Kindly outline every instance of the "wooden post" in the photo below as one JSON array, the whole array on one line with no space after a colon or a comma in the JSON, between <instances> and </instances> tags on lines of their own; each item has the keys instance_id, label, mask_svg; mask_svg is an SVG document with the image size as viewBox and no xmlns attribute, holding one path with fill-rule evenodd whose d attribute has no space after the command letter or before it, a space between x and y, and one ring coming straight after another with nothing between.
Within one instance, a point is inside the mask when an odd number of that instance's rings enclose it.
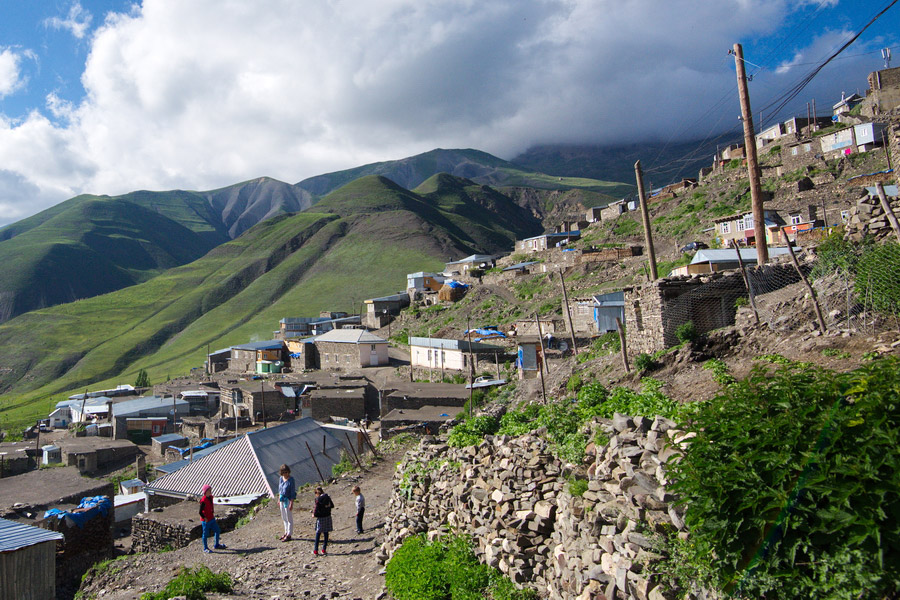
<instances>
[{"instance_id":1,"label":"wooden post","mask_svg":"<svg viewBox=\"0 0 900 600\"><path fill-rule=\"evenodd\" d=\"M755 137L743 56L742 45L736 42L733 47L741 108L748 173L750 184L752 210L754 221L754 234L758 260L758 265L765 265L769 260L767 242L765 235L765 224L760 175Z\"/></svg>"},{"instance_id":2,"label":"wooden post","mask_svg":"<svg viewBox=\"0 0 900 600\"><path fill-rule=\"evenodd\" d=\"M372 443L368 435L368 432L364 430L360 430L360 432L363 436L363 438L366 442L372 451L374 456L377 458L378 455L375 447Z\"/></svg>"},{"instance_id":3,"label":"wooden post","mask_svg":"<svg viewBox=\"0 0 900 600\"><path fill-rule=\"evenodd\" d=\"M575 332L574 324L572 320L563 273L561 267L558 272L560 278L564 301L568 318L570 330L573 352L573 356L577 356L577 350Z\"/></svg>"},{"instance_id":4,"label":"wooden post","mask_svg":"<svg viewBox=\"0 0 900 600\"><path fill-rule=\"evenodd\" d=\"M500 376L499 357L499 353L495 352L494 355L495 355L496 375L496 376L498 380L502 377Z\"/></svg>"},{"instance_id":5,"label":"wooden post","mask_svg":"<svg viewBox=\"0 0 900 600\"><path fill-rule=\"evenodd\" d=\"M891 158L890 153L889 144L886 139L885 134L883 129L882 134L882 139L883 145L885 149L885 153L887 162L888 170L892 170Z\"/></svg>"},{"instance_id":6,"label":"wooden post","mask_svg":"<svg viewBox=\"0 0 900 600\"><path fill-rule=\"evenodd\" d=\"M657 267L655 257L655 250L653 245L651 227L648 208L644 189L642 169L640 159L634 165L636 178L644 232L645 244L647 246L651 280L655 280L658 278Z\"/></svg>"},{"instance_id":7,"label":"wooden post","mask_svg":"<svg viewBox=\"0 0 900 600\"><path fill-rule=\"evenodd\" d=\"M317 462L312 452L308 442L304 442L307 448L311 458L318 473L320 478L320 481L325 482L325 478L322 475L322 473L318 466Z\"/></svg>"},{"instance_id":8,"label":"wooden post","mask_svg":"<svg viewBox=\"0 0 900 600\"><path fill-rule=\"evenodd\" d=\"M748 291L749 300L754 314L756 325L760 323L759 317L755 302L755 297L751 288L749 281L741 255L740 250L735 239L731 239L731 246L735 249L739 266L745 286Z\"/></svg>"},{"instance_id":9,"label":"wooden post","mask_svg":"<svg viewBox=\"0 0 900 600\"><path fill-rule=\"evenodd\" d=\"M79 421L84 421L85 414L84 414L86 402L86 400L88 396L88 391L86 387L83 397L83 401Z\"/></svg>"},{"instance_id":10,"label":"wooden post","mask_svg":"<svg viewBox=\"0 0 900 600\"><path fill-rule=\"evenodd\" d=\"M827 331L827 328L818 302L816 293L814 289L810 284L806 276L801 270L800 266L795 254L791 243L789 242L787 246L791 259L796 270L810 294L811 298L819 324L820 329L823 333Z\"/></svg>"},{"instance_id":11,"label":"wooden post","mask_svg":"<svg viewBox=\"0 0 900 600\"><path fill-rule=\"evenodd\" d=\"M352 440L349 437L349 433L345 432L345 437L346 437L352 454L358 465L361 471L363 468L361 462L353 446Z\"/></svg>"},{"instance_id":12,"label":"wooden post","mask_svg":"<svg viewBox=\"0 0 900 600\"><path fill-rule=\"evenodd\" d=\"M540 324L538 315L535 312L535 318L538 331L538 344L539 356L541 363L539 366L539 373L541 384L542 400L543 404L547 404L546 397L544 375L544 369L546 361L546 356L544 352L543 338L542 337Z\"/></svg>"},{"instance_id":13,"label":"wooden post","mask_svg":"<svg viewBox=\"0 0 900 600\"><path fill-rule=\"evenodd\" d=\"M626 373L630 373L631 369L630 368L628 360L625 335L623 326L619 317L615 317L616 324L620 342L621 355Z\"/></svg>"},{"instance_id":14,"label":"wooden post","mask_svg":"<svg viewBox=\"0 0 900 600\"><path fill-rule=\"evenodd\" d=\"M264 428L267 429L267 417L265 403L265 397L264 384L265 383L261 382L261 390L260 388L261 396L261 401L262 415L264 424Z\"/></svg>"},{"instance_id":15,"label":"wooden post","mask_svg":"<svg viewBox=\"0 0 900 600\"><path fill-rule=\"evenodd\" d=\"M881 204L886 216L899 240L900 242L900 224L888 200L882 182L877 182L875 187L879 197Z\"/></svg>"},{"instance_id":16,"label":"wooden post","mask_svg":"<svg viewBox=\"0 0 900 600\"><path fill-rule=\"evenodd\" d=\"M469 416L471 417L473 414L474 379L474 365L472 361L473 356L471 344L471 337L470 314L469 312L467 315L467 340L469 355L469 389L470 393L469 398Z\"/></svg>"}]
</instances>

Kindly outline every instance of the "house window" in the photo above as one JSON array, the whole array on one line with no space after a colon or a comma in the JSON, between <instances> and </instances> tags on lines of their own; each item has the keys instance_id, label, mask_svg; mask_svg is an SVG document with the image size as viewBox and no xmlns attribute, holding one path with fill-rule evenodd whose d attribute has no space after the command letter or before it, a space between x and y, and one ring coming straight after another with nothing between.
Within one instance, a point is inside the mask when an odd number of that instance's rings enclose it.
<instances>
[{"instance_id":1,"label":"house window","mask_svg":"<svg viewBox=\"0 0 900 600\"><path fill-rule=\"evenodd\" d=\"M839 212L841 217L842 222L845 222L849 220L850 214L849 210L843 210Z\"/></svg>"},{"instance_id":2,"label":"house window","mask_svg":"<svg viewBox=\"0 0 900 600\"><path fill-rule=\"evenodd\" d=\"M742 221L743 223L743 230L748 230L754 228L754 222L752 214L745 214Z\"/></svg>"},{"instance_id":3,"label":"house window","mask_svg":"<svg viewBox=\"0 0 900 600\"><path fill-rule=\"evenodd\" d=\"M790 215L790 224L793 225L797 225L802 223L803 222L802 215L799 213L793 213L791 214Z\"/></svg>"},{"instance_id":4,"label":"house window","mask_svg":"<svg viewBox=\"0 0 900 600\"><path fill-rule=\"evenodd\" d=\"M729 222L725 222L721 223L721 233L723 234L727 234L731 233L731 223Z\"/></svg>"},{"instance_id":5,"label":"house window","mask_svg":"<svg viewBox=\"0 0 900 600\"><path fill-rule=\"evenodd\" d=\"M737 231L744 231L745 227L745 221L742 219L737 221L736 226L737 224Z\"/></svg>"},{"instance_id":6,"label":"house window","mask_svg":"<svg viewBox=\"0 0 900 600\"><path fill-rule=\"evenodd\" d=\"M376 351L376 345L372 344L371 347L371 351L374 352Z\"/></svg>"}]
</instances>

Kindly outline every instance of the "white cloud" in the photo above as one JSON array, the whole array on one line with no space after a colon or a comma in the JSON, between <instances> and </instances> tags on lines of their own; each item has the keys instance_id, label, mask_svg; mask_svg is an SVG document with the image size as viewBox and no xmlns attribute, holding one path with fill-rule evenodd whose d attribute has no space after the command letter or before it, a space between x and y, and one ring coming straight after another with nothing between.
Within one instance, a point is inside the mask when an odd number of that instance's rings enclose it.
<instances>
[{"instance_id":1,"label":"white cloud","mask_svg":"<svg viewBox=\"0 0 900 600\"><path fill-rule=\"evenodd\" d=\"M92 14L87 10L83 8L79 1L76 0L69 9L68 14L64 17L53 17L49 18L44 21L45 26L60 30L68 30L76 39L83 39L90 27L92 20Z\"/></svg>"},{"instance_id":2,"label":"white cloud","mask_svg":"<svg viewBox=\"0 0 900 600\"><path fill-rule=\"evenodd\" d=\"M734 87L733 60L725 54L735 41L775 31L796 7L795 0L466 0L331 0L327 2L208 0L147 0L127 14L108 15L92 36L82 82L87 94L82 103L71 105L50 94L46 109L61 125L35 112L20 123L0 122L0 164L46 195L59 194L58 200L82 192L116 194L138 189L210 189L266 174L292 183L309 176L379 160L400 158L439 147L474 147L509 158L535 142L596 142L644 139L700 123L682 136L703 135L720 114L705 119L704 111ZM90 22L77 2L69 12L68 22ZM731 123L738 112L736 97L724 110ZM0 204L0 224L18 217ZM46 207L32 202L31 212Z\"/></svg>"},{"instance_id":3,"label":"white cloud","mask_svg":"<svg viewBox=\"0 0 900 600\"><path fill-rule=\"evenodd\" d=\"M2 48L0 51L0 98L7 96L19 89L24 83L21 77L20 68L21 56L9 48Z\"/></svg>"}]
</instances>

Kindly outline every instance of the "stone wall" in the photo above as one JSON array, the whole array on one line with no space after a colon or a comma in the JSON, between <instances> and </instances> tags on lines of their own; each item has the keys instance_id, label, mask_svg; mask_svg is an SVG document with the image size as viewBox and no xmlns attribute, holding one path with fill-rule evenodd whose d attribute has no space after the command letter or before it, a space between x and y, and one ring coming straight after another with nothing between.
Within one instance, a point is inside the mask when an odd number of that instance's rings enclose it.
<instances>
[{"instance_id":1,"label":"stone wall","mask_svg":"<svg viewBox=\"0 0 900 600\"><path fill-rule=\"evenodd\" d=\"M135 552L156 552L168 547L175 549L187 546L192 541L201 537L202 527L199 515L199 503L187 500L162 508L154 508L149 512L141 513L132 518L132 547ZM245 507L227 507L216 505L216 518L222 533L233 530L238 520L250 510Z\"/></svg>"},{"instance_id":2,"label":"stone wall","mask_svg":"<svg viewBox=\"0 0 900 600\"><path fill-rule=\"evenodd\" d=\"M860 242L865 236L869 235L879 238L894 236L891 226L883 209L880 200L877 196L864 196L858 200L856 205L850 211L850 218L846 227L846 235L851 241ZM900 219L900 198L887 198L894 213Z\"/></svg>"},{"instance_id":3,"label":"stone wall","mask_svg":"<svg viewBox=\"0 0 900 600\"><path fill-rule=\"evenodd\" d=\"M380 560L385 562L406 536L422 533L432 537L453 527L472 536L480 560L499 569L517 583L531 585L550 598L662 600L675 597L659 583L651 564L663 557L656 535L668 530L684 530L682 512L672 504L673 497L666 491L666 464L686 436L665 419L617 416L611 420L598 420L592 427L610 440L603 446L588 445L587 489L581 497L570 494L567 478L572 470L550 454L543 430L516 438L489 436L478 446L458 449L449 447L442 439L428 436L397 470Z\"/></svg>"}]
</instances>

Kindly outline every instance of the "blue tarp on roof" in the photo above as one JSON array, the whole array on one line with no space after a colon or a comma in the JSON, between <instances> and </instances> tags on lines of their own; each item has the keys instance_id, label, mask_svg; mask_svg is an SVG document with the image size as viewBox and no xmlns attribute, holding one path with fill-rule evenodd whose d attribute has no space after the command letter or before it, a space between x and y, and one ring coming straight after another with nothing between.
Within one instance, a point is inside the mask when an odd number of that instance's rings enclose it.
<instances>
[{"instance_id":1,"label":"blue tarp on roof","mask_svg":"<svg viewBox=\"0 0 900 600\"><path fill-rule=\"evenodd\" d=\"M470 287L466 284L459 282L451 280L446 282L446 286L447 285L451 288L467 288Z\"/></svg>"},{"instance_id":2,"label":"blue tarp on roof","mask_svg":"<svg viewBox=\"0 0 900 600\"><path fill-rule=\"evenodd\" d=\"M105 496L84 497L79 504L78 509L87 509L80 512L63 511L59 509L51 509L45 512L44 518L55 516L59 519L65 518L76 524L79 528L83 528L85 524L97 516L106 516L113 505L109 497Z\"/></svg>"}]
</instances>

